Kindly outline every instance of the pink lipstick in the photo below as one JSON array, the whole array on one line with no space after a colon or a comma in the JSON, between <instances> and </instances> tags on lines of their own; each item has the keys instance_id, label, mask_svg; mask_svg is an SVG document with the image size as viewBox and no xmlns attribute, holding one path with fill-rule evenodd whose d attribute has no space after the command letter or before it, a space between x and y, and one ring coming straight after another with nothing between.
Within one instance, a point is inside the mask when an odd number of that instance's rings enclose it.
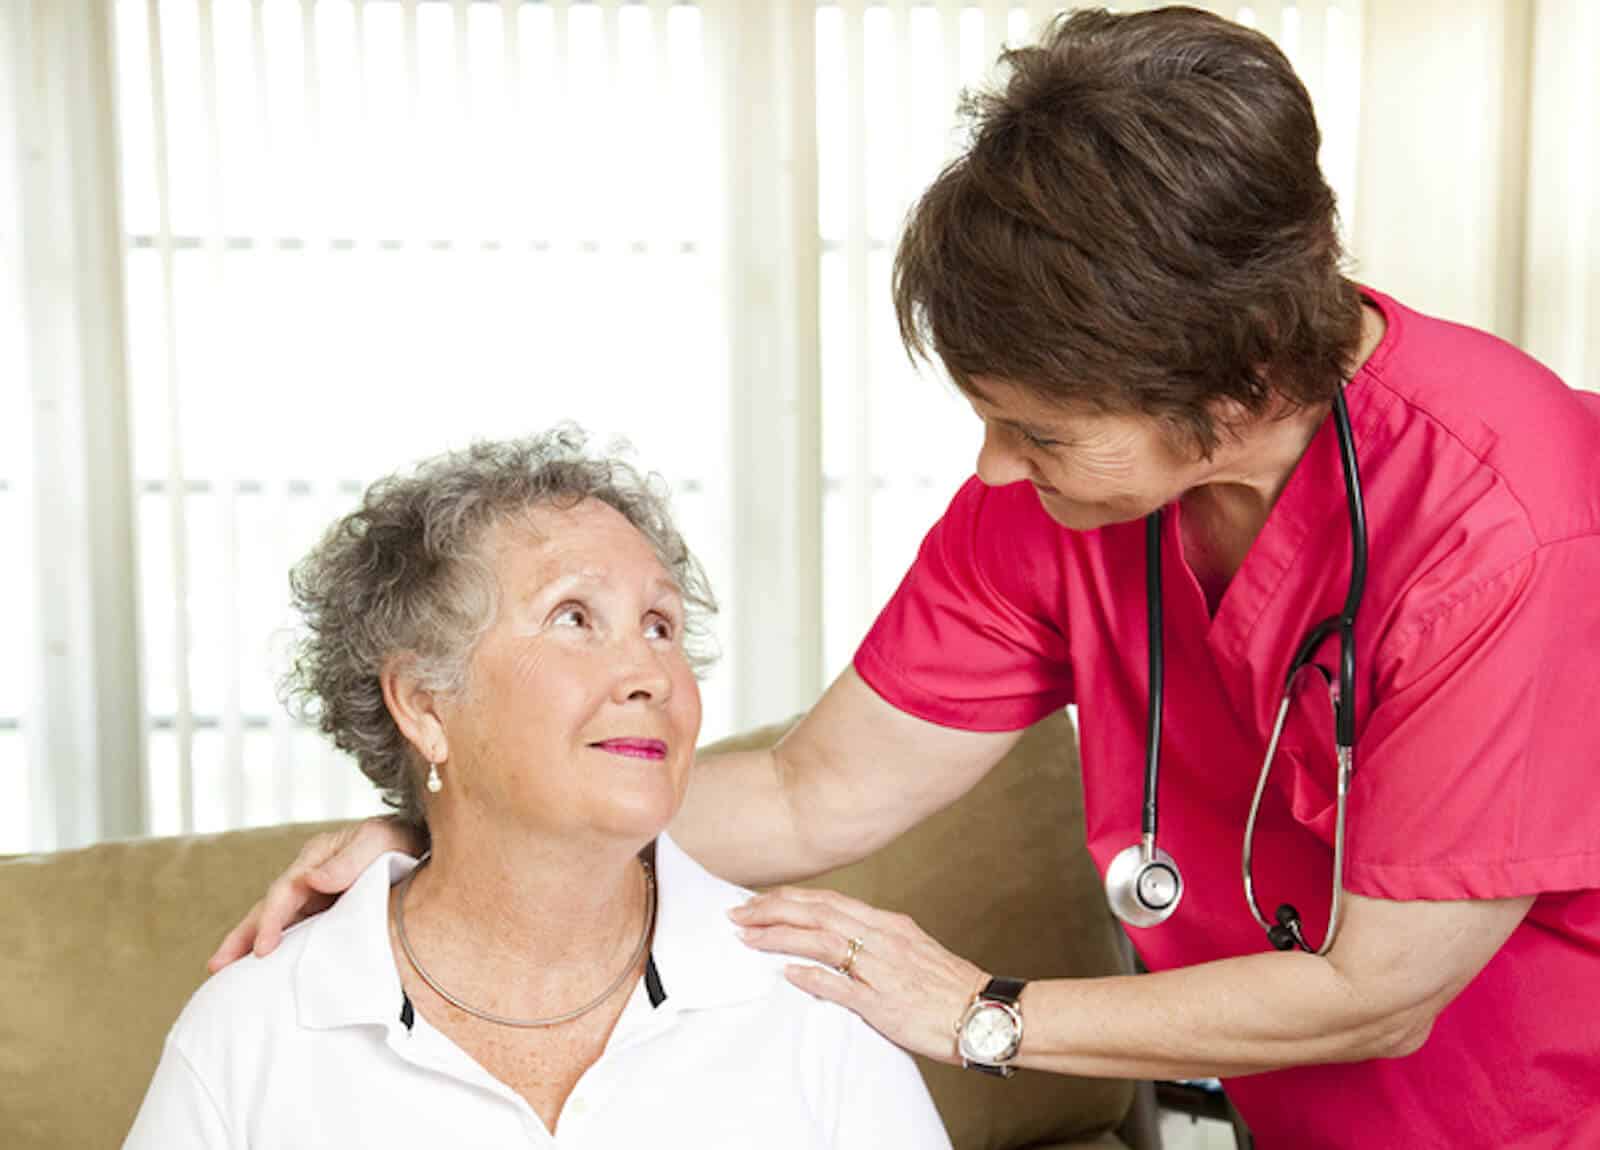
<instances>
[{"instance_id":1,"label":"pink lipstick","mask_svg":"<svg viewBox=\"0 0 1600 1150\"><path fill-rule=\"evenodd\" d=\"M603 741L592 745L610 753L628 757L659 761L665 758L667 751L667 744L661 740L649 739L620 738Z\"/></svg>"}]
</instances>

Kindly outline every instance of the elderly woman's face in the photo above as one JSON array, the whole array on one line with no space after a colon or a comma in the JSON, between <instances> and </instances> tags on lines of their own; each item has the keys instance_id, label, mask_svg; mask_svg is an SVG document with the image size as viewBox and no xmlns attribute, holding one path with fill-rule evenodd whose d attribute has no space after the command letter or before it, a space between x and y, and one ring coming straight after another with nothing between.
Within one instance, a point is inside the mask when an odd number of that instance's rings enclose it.
<instances>
[{"instance_id":1,"label":"elderly woman's face","mask_svg":"<svg viewBox=\"0 0 1600 1150\"><path fill-rule=\"evenodd\" d=\"M1206 464L1183 454L1153 418L1092 412L1070 414L1015 385L989 379L981 380L984 398L971 397L971 404L984 424L984 439L977 463L977 474L987 485L1002 486L1026 480L1032 483L1045 510L1054 520L1071 529L1090 530L1112 523L1134 521L1172 501L1204 477Z\"/></svg>"},{"instance_id":2,"label":"elderly woman's face","mask_svg":"<svg viewBox=\"0 0 1600 1150\"><path fill-rule=\"evenodd\" d=\"M698 686L682 647L684 609L681 597L647 540L617 510L591 499L571 509L538 508L521 524L500 526L487 542L501 591L498 616L473 653L465 688L444 710L450 757L449 800L472 803L554 837L649 839L667 824L683 797L701 717Z\"/></svg>"}]
</instances>

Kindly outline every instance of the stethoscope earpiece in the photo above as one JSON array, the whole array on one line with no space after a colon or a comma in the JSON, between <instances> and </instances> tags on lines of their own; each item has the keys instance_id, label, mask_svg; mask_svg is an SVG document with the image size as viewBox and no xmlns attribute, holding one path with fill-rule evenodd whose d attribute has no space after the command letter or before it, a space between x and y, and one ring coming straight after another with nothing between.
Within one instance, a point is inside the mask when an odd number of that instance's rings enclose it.
<instances>
[{"instance_id":1,"label":"stethoscope earpiece","mask_svg":"<svg viewBox=\"0 0 1600 1150\"><path fill-rule=\"evenodd\" d=\"M1288 951L1296 948L1296 944L1293 934L1286 928L1280 925L1274 925L1267 929L1267 935L1270 945L1279 951Z\"/></svg>"},{"instance_id":2,"label":"stethoscope earpiece","mask_svg":"<svg viewBox=\"0 0 1600 1150\"><path fill-rule=\"evenodd\" d=\"M1270 944L1279 951L1286 951L1298 948L1309 950L1303 939L1298 912L1289 904L1280 904L1275 913L1276 923L1266 930Z\"/></svg>"}]
</instances>

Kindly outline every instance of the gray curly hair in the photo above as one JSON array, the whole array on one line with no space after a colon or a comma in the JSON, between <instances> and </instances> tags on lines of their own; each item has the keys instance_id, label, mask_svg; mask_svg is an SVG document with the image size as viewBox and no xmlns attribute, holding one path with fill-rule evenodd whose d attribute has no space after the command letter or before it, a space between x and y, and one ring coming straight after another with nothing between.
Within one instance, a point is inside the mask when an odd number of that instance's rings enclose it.
<instances>
[{"instance_id":1,"label":"gray curly hair","mask_svg":"<svg viewBox=\"0 0 1600 1150\"><path fill-rule=\"evenodd\" d=\"M615 508L648 540L685 600L686 620L682 633L686 656L699 676L715 658L706 624L717 609L707 578L671 521L664 482L618 458L591 455L584 431L569 423L537 436L471 445L372 483L358 508L334 524L290 574L291 596L305 626L292 647L292 665L280 684L286 706L349 753L406 823L427 827L418 781L422 760L387 711L380 679L385 663L402 652L415 660L413 670L430 690L450 695L463 689L471 652L497 616L499 587L484 544L491 529L543 506L569 508L591 498Z\"/></svg>"}]
</instances>

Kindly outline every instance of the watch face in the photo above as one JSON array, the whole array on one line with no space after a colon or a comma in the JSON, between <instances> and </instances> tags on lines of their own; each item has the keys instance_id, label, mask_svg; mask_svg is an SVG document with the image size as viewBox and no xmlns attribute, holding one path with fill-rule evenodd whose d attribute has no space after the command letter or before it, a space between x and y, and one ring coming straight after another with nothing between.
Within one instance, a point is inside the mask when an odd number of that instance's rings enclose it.
<instances>
[{"instance_id":1,"label":"watch face","mask_svg":"<svg viewBox=\"0 0 1600 1150\"><path fill-rule=\"evenodd\" d=\"M1015 1020L1009 1011L997 1004L987 1003L979 1005L968 1019L962 1031L961 1044L963 1056L970 1060L990 1064L1001 1062L1014 1054L1018 1039L1018 1030Z\"/></svg>"}]
</instances>

